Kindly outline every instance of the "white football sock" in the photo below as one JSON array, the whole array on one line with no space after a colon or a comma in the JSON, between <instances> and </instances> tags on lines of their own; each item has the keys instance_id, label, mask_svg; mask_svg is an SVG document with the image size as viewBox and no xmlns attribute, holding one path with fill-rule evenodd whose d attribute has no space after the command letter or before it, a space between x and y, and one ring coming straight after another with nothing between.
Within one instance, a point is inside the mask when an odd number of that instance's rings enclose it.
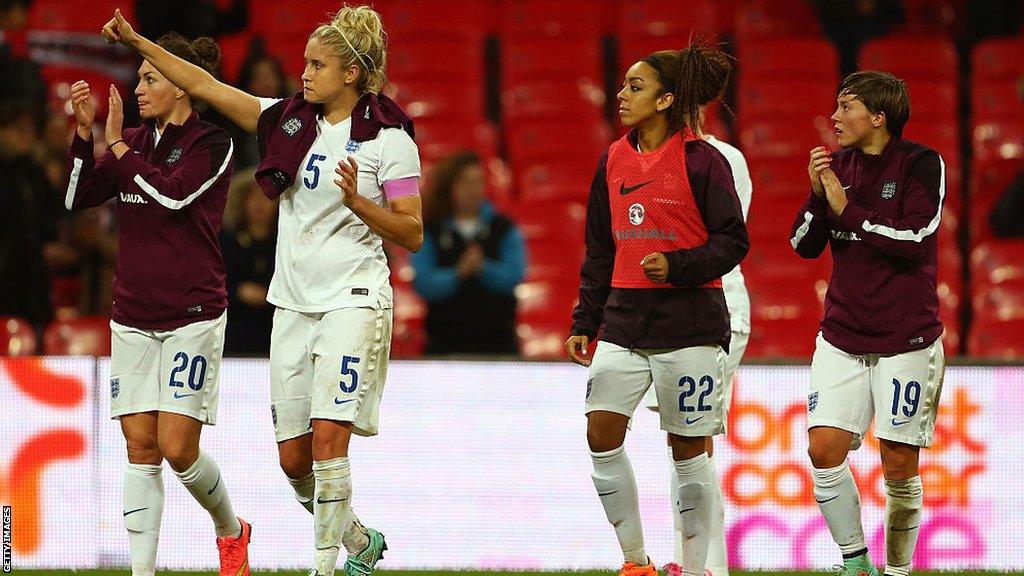
<instances>
[{"instance_id":1,"label":"white football sock","mask_svg":"<svg viewBox=\"0 0 1024 576\"><path fill-rule=\"evenodd\" d=\"M342 543L350 555L354 555L363 551L369 543L369 536L367 531L352 511L350 514L351 519L342 537Z\"/></svg>"},{"instance_id":2,"label":"white football sock","mask_svg":"<svg viewBox=\"0 0 1024 576\"><path fill-rule=\"evenodd\" d=\"M626 562L632 562L639 565L646 565L649 561L644 547L642 530L639 511L638 494L633 470L624 450L624 445L607 452L591 452L594 469L592 477L597 493L603 506L608 520L613 526Z\"/></svg>"},{"instance_id":3,"label":"white football sock","mask_svg":"<svg viewBox=\"0 0 1024 576\"><path fill-rule=\"evenodd\" d=\"M847 460L837 467L824 469L812 468L815 498L832 536L841 549L845 558L867 551L861 519L861 507L859 493Z\"/></svg>"},{"instance_id":4,"label":"white football sock","mask_svg":"<svg viewBox=\"0 0 1024 576\"><path fill-rule=\"evenodd\" d=\"M709 457L709 467L711 471L709 533L707 568L715 576L728 576L728 557L724 529L725 517L723 492L713 457Z\"/></svg>"},{"instance_id":5,"label":"white football sock","mask_svg":"<svg viewBox=\"0 0 1024 576\"><path fill-rule=\"evenodd\" d=\"M181 482L200 505L209 512L214 524L217 537L238 537L241 533L241 525L234 511L226 489L225 482L215 461L206 452L200 451L198 458L188 469L181 473L175 472Z\"/></svg>"},{"instance_id":6,"label":"white football sock","mask_svg":"<svg viewBox=\"0 0 1024 576\"><path fill-rule=\"evenodd\" d=\"M332 459L313 461L313 470L315 477L315 498L314 515L315 553L314 564L319 576L333 576L343 535L351 521L351 501L352 489L349 460L346 456Z\"/></svg>"},{"instance_id":7,"label":"white football sock","mask_svg":"<svg viewBox=\"0 0 1024 576\"><path fill-rule=\"evenodd\" d=\"M293 489L296 500L310 513L314 514L314 507L313 502L314 496L315 476L312 471L307 475L299 479L287 478Z\"/></svg>"},{"instance_id":8,"label":"white football sock","mask_svg":"<svg viewBox=\"0 0 1024 576\"><path fill-rule=\"evenodd\" d=\"M918 536L923 502L923 487L921 477L916 476L905 480L886 480L886 509L885 534L887 558L884 572L889 576L908 576L909 574Z\"/></svg>"},{"instance_id":9,"label":"white football sock","mask_svg":"<svg viewBox=\"0 0 1024 576\"><path fill-rule=\"evenodd\" d=\"M714 471L706 452L692 458L674 462L675 468L680 480L679 493L679 502L677 511L682 523L683 548L682 569L685 575L704 576L707 558L712 498L710 490L714 475Z\"/></svg>"},{"instance_id":10,"label":"white football sock","mask_svg":"<svg viewBox=\"0 0 1024 576\"><path fill-rule=\"evenodd\" d=\"M679 492L679 477L676 471L674 458L671 446L668 446L668 457L670 465L670 496L671 512L673 520L674 536L674 543L673 562L681 566L682 562L683 554L682 544L683 540L681 518L678 512Z\"/></svg>"},{"instance_id":11,"label":"white football sock","mask_svg":"<svg viewBox=\"0 0 1024 576\"><path fill-rule=\"evenodd\" d=\"M128 463L123 480L123 520L129 539L132 576L154 576L158 541L164 503L164 489L162 477L162 465L153 465Z\"/></svg>"}]
</instances>

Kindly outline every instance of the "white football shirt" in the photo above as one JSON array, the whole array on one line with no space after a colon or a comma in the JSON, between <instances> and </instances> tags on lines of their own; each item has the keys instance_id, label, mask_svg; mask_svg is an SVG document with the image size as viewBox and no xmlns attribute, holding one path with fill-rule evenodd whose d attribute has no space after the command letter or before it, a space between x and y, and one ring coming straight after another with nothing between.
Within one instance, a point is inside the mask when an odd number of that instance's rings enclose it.
<instances>
[{"instance_id":1,"label":"white football shirt","mask_svg":"<svg viewBox=\"0 0 1024 576\"><path fill-rule=\"evenodd\" d=\"M722 277L723 287L730 315L732 332L750 333L750 305L749 298L740 264ZM748 166L743 155L737 148L708 134L705 139L723 154L729 163L740 202L744 219L746 222L752 195L752 183Z\"/></svg>"},{"instance_id":2,"label":"white football shirt","mask_svg":"<svg viewBox=\"0 0 1024 576\"><path fill-rule=\"evenodd\" d=\"M351 307L392 308L389 265L383 249L383 239L342 203L342 189L333 181L340 178L335 172L339 162L351 155L358 164L358 193L383 207L387 205L383 189L384 182L421 175L418 148L410 136L400 128L383 128L374 140L363 142L351 141L351 118L333 125L320 116L317 121L318 135L303 160L294 182L280 197L278 232L274 272L267 299L272 305L304 313L319 313ZM261 112L277 103L278 99L260 97Z\"/></svg>"}]
</instances>

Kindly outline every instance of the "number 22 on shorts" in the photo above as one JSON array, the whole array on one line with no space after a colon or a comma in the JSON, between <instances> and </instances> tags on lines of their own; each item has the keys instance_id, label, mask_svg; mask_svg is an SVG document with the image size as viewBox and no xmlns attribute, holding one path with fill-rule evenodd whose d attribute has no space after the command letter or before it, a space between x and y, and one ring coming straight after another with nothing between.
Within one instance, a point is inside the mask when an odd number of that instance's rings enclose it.
<instances>
[{"instance_id":1,"label":"number 22 on shorts","mask_svg":"<svg viewBox=\"0 0 1024 576\"><path fill-rule=\"evenodd\" d=\"M341 361L341 378L339 381L340 394L350 394L358 389L359 376L355 366L361 361L359 357L344 355ZM344 404L353 401L355 398L343 399L339 395L335 400L336 405Z\"/></svg>"}]
</instances>

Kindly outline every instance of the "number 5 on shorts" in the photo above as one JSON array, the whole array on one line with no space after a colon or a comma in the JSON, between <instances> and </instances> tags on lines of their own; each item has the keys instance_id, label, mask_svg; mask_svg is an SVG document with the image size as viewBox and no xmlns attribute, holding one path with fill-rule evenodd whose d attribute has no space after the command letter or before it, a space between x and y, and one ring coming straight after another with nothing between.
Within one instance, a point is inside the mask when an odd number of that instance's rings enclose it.
<instances>
[{"instance_id":1,"label":"number 5 on shorts","mask_svg":"<svg viewBox=\"0 0 1024 576\"><path fill-rule=\"evenodd\" d=\"M360 363L360 357L346 356L342 356L341 367L341 374L343 378L339 382L340 390L344 393L350 393L356 390L358 383L358 373L353 365ZM351 379L350 384L346 385L345 377L350 375Z\"/></svg>"}]
</instances>

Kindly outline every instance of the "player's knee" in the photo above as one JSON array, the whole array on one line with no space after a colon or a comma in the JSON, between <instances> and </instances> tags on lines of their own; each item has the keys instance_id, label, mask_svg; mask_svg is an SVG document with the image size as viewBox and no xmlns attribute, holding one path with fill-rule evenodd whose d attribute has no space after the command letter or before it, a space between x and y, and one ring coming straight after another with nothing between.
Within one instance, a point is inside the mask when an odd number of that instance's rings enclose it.
<instances>
[{"instance_id":1,"label":"player's knee","mask_svg":"<svg viewBox=\"0 0 1024 576\"><path fill-rule=\"evenodd\" d=\"M619 434L614 431L605 429L601 429L595 426L589 426L587 432L587 439L589 447L592 452L605 452L613 450L621 446L624 440Z\"/></svg>"},{"instance_id":2,"label":"player's knee","mask_svg":"<svg viewBox=\"0 0 1024 576\"><path fill-rule=\"evenodd\" d=\"M198 458L199 453L198 446L192 446L185 442L175 439L171 440L161 438L160 444L159 448L164 458L168 463L172 469L178 472L184 472L195 463Z\"/></svg>"},{"instance_id":3,"label":"player's knee","mask_svg":"<svg viewBox=\"0 0 1024 576\"><path fill-rule=\"evenodd\" d=\"M707 444L705 437L686 437L674 434L669 434L669 443L672 448L673 458L676 460L687 460L696 457L705 452Z\"/></svg>"},{"instance_id":4,"label":"player's knee","mask_svg":"<svg viewBox=\"0 0 1024 576\"><path fill-rule=\"evenodd\" d=\"M299 479L308 475L312 470L312 459L299 454L287 454L281 453L279 456L279 465L286 476L291 479Z\"/></svg>"},{"instance_id":5,"label":"player's knee","mask_svg":"<svg viewBox=\"0 0 1024 576\"><path fill-rule=\"evenodd\" d=\"M158 446L156 438L128 438L126 442L128 461L134 464L144 464L157 465L161 463L163 458L162 454Z\"/></svg>"},{"instance_id":6,"label":"player's knee","mask_svg":"<svg viewBox=\"0 0 1024 576\"><path fill-rule=\"evenodd\" d=\"M808 455L813 467L819 469L832 468L841 465L846 456L845 452L837 450L830 446L824 443L812 443L808 446Z\"/></svg>"}]
</instances>

